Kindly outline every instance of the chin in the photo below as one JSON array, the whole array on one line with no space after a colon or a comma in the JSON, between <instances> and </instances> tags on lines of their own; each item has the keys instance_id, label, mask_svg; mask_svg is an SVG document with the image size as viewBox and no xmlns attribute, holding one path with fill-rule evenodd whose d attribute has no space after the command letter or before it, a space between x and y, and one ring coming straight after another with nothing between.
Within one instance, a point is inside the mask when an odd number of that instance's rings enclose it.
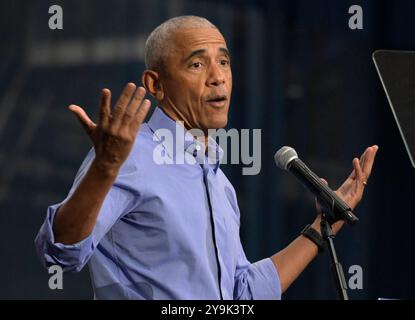
<instances>
[{"instance_id":1,"label":"chin","mask_svg":"<svg viewBox=\"0 0 415 320\"><path fill-rule=\"evenodd\" d=\"M207 124L207 128L210 129L218 129L223 128L227 125L228 121L228 119L227 115L225 116L215 117L214 119L210 119L209 123Z\"/></svg>"}]
</instances>

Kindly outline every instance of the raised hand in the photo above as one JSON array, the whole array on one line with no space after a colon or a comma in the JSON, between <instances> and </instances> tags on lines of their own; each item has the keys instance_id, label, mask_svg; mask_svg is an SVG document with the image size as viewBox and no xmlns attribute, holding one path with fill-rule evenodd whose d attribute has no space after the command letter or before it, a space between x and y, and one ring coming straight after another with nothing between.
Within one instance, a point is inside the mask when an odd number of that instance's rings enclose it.
<instances>
[{"instance_id":1,"label":"raised hand","mask_svg":"<svg viewBox=\"0 0 415 320\"><path fill-rule=\"evenodd\" d=\"M343 200L353 209L355 208L362 198L364 190L366 186L372 170L372 168L378 148L379 147L375 145L367 148L361 156L360 159L356 158L353 159L353 166L354 168L349 176L340 187L340 188L336 190L336 194Z\"/></svg>"},{"instance_id":2,"label":"raised hand","mask_svg":"<svg viewBox=\"0 0 415 320\"><path fill-rule=\"evenodd\" d=\"M74 113L81 123L94 144L96 157L94 161L103 169L117 172L128 156L135 141L136 135L150 108L151 104L148 99L144 99L146 91L143 87L136 88L135 83L128 83L111 111L111 91L107 89L103 89L99 104L99 119L98 124L94 123L81 107L76 105L70 105L69 109Z\"/></svg>"},{"instance_id":3,"label":"raised hand","mask_svg":"<svg viewBox=\"0 0 415 320\"><path fill-rule=\"evenodd\" d=\"M378 148L377 145L367 148L361 156L360 159L356 158L353 159L353 169L351 173L341 186L335 192L339 197L349 205L352 210L355 209L358 204L361 200L371 172ZM320 230L321 212L320 206L316 199L316 209L319 214L313 224L314 229ZM332 225L333 230L336 234L342 227L345 221L341 220L336 222ZM326 180L322 179L325 184L328 184Z\"/></svg>"}]
</instances>

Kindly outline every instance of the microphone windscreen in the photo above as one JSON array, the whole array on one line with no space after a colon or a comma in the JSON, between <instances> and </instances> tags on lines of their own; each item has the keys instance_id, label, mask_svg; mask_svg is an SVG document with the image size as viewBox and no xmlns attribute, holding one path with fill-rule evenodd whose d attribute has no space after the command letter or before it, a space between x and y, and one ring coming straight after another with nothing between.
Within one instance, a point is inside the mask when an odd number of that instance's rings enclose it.
<instances>
[{"instance_id":1,"label":"microphone windscreen","mask_svg":"<svg viewBox=\"0 0 415 320\"><path fill-rule=\"evenodd\" d=\"M274 158L276 165L280 168L284 170L287 170L289 163L293 160L298 158L298 156L294 148L287 146L285 146L281 148L275 153Z\"/></svg>"}]
</instances>

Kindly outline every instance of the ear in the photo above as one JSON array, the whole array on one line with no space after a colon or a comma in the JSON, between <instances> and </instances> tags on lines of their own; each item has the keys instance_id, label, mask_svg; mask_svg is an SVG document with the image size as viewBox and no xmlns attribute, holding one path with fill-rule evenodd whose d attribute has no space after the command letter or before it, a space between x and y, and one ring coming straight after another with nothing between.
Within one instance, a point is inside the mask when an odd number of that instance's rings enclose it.
<instances>
[{"instance_id":1,"label":"ear","mask_svg":"<svg viewBox=\"0 0 415 320\"><path fill-rule=\"evenodd\" d=\"M148 69L143 72L141 79L142 83L145 88L156 100L161 101L164 99L164 92L163 87L161 83L159 73L156 72Z\"/></svg>"}]
</instances>

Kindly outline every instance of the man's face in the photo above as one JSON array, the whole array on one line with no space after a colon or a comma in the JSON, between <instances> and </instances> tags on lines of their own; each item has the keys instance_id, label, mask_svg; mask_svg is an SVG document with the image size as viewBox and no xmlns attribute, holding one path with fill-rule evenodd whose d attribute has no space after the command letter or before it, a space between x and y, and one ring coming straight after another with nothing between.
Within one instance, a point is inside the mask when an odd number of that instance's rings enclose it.
<instances>
[{"instance_id":1,"label":"man's face","mask_svg":"<svg viewBox=\"0 0 415 320\"><path fill-rule=\"evenodd\" d=\"M199 29L188 29L178 30L174 35L172 40L173 44L171 53L167 59L166 64L167 75L161 77L164 93L164 98L161 104L171 116L178 120L183 120L187 129L196 128L204 130L221 128L226 126L232 88L232 77L229 53L224 38L216 28L201 28Z\"/></svg>"}]
</instances>

